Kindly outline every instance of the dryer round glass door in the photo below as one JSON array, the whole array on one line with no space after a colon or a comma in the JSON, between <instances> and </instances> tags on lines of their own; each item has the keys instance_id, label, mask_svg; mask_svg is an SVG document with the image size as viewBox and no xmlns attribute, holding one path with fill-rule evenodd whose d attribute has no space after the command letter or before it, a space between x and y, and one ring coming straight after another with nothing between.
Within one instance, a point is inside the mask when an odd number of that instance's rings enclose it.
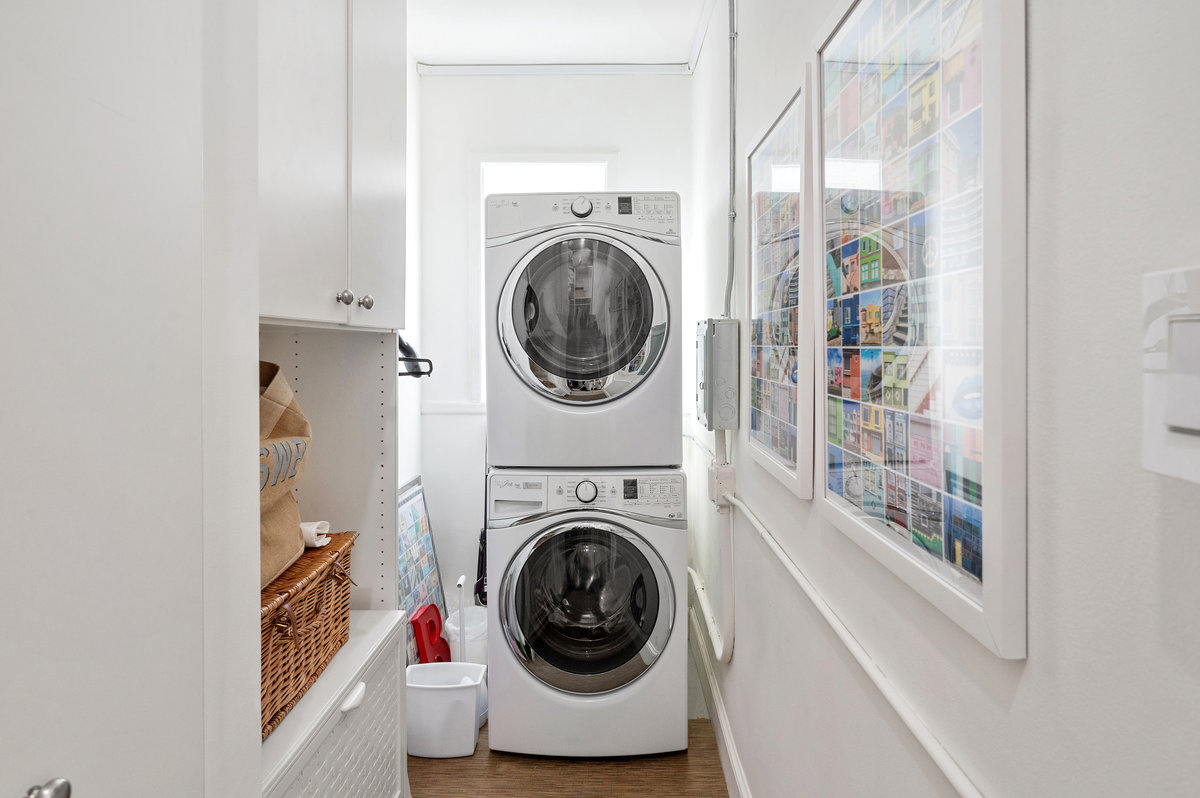
<instances>
[{"instance_id":1,"label":"dryer round glass door","mask_svg":"<svg viewBox=\"0 0 1200 798\"><path fill-rule=\"evenodd\" d=\"M676 611L672 579L661 557L645 539L621 525L593 519L563 523L541 532L525 543L511 562L500 584L500 612L502 629L512 651L528 672L545 684L569 693L592 694L613 691L630 683L647 671L662 653L671 633Z\"/></svg>"},{"instance_id":2,"label":"dryer round glass door","mask_svg":"<svg viewBox=\"0 0 1200 798\"><path fill-rule=\"evenodd\" d=\"M600 233L577 232L547 241L523 257L510 275L501 294L498 314L501 342L510 364L528 385L552 399L573 404L590 404L608 401L636 387L650 373L662 355L667 336L669 309L660 279L642 255L624 243Z\"/></svg>"}]
</instances>

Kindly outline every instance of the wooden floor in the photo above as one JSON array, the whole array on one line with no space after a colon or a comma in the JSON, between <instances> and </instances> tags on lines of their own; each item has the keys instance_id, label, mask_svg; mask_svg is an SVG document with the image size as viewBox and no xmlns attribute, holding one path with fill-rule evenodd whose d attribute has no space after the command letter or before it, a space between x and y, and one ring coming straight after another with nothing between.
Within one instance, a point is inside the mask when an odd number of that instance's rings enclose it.
<instances>
[{"instance_id":1,"label":"wooden floor","mask_svg":"<svg viewBox=\"0 0 1200 798\"><path fill-rule=\"evenodd\" d=\"M564 759L491 752L488 747L486 725L481 729L475 754L469 758L439 759L408 757L408 774L413 798L462 798L466 796L562 798L616 798L653 796L659 798L728 797L711 722L706 719L691 719L689 723L689 749L684 752L662 755L608 759Z\"/></svg>"}]
</instances>

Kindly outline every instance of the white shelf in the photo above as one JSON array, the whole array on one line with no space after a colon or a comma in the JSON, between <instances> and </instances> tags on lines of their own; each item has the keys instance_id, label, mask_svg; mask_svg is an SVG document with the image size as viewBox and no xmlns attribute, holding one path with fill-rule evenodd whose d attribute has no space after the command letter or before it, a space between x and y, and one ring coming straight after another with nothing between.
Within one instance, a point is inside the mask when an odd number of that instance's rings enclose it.
<instances>
[{"instance_id":1,"label":"white shelf","mask_svg":"<svg viewBox=\"0 0 1200 798\"><path fill-rule=\"evenodd\" d=\"M351 611L349 625L350 633L348 642L341 648L315 683L274 731L262 742L261 763L263 791L266 795L291 773L302 766L321 741L323 734L335 722L339 707L346 694L365 674L374 658L397 629L402 634L406 615L401 611ZM401 662L400 671L405 669Z\"/></svg>"}]
</instances>

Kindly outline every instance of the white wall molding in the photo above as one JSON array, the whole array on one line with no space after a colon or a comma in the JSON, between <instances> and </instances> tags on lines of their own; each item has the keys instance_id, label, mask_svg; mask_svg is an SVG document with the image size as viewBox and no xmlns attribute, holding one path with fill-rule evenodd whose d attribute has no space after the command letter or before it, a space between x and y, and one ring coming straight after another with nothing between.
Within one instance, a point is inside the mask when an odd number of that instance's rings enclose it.
<instances>
[{"instance_id":1,"label":"white wall molding","mask_svg":"<svg viewBox=\"0 0 1200 798\"><path fill-rule=\"evenodd\" d=\"M707 37L711 19L716 0L706 0L705 6L702 11L699 19L691 53L688 63L688 74L694 72L701 54L704 42Z\"/></svg>"},{"instance_id":2,"label":"white wall molding","mask_svg":"<svg viewBox=\"0 0 1200 798\"><path fill-rule=\"evenodd\" d=\"M777 538L745 503L730 493L725 497L757 531L760 537L845 647L948 781L963 798L982 798L981 792L921 716L892 682L873 657L862 645L824 598L822 594L779 543Z\"/></svg>"},{"instance_id":3,"label":"white wall molding","mask_svg":"<svg viewBox=\"0 0 1200 798\"><path fill-rule=\"evenodd\" d=\"M718 746L718 750L730 798L751 798L750 788L737 749L728 715L716 676L715 667L711 646L704 628L704 623L698 618L694 606L689 606L689 642L707 704Z\"/></svg>"},{"instance_id":4,"label":"white wall molding","mask_svg":"<svg viewBox=\"0 0 1200 798\"><path fill-rule=\"evenodd\" d=\"M693 66L689 63L576 63L554 64L432 64L417 62L417 73L422 76L526 76L565 75L690 75Z\"/></svg>"},{"instance_id":5,"label":"white wall molding","mask_svg":"<svg viewBox=\"0 0 1200 798\"><path fill-rule=\"evenodd\" d=\"M700 15L687 63L527 63L495 64L475 63L440 64L416 62L417 74L421 76L533 76L556 75L690 75L694 70L701 54L716 0L707 0Z\"/></svg>"}]
</instances>

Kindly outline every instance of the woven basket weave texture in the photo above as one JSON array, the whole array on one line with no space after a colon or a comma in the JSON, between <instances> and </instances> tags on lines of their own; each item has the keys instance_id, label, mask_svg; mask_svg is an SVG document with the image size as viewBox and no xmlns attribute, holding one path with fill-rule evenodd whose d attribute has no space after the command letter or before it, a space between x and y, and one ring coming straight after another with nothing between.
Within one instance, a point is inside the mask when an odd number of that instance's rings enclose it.
<instances>
[{"instance_id":1,"label":"woven basket weave texture","mask_svg":"<svg viewBox=\"0 0 1200 798\"><path fill-rule=\"evenodd\" d=\"M301 557L261 591L261 642L262 646L261 703L262 738L266 739L316 680L349 636L350 584L350 565L351 551L357 532L330 534L330 541L325 547L306 550Z\"/></svg>"}]
</instances>

